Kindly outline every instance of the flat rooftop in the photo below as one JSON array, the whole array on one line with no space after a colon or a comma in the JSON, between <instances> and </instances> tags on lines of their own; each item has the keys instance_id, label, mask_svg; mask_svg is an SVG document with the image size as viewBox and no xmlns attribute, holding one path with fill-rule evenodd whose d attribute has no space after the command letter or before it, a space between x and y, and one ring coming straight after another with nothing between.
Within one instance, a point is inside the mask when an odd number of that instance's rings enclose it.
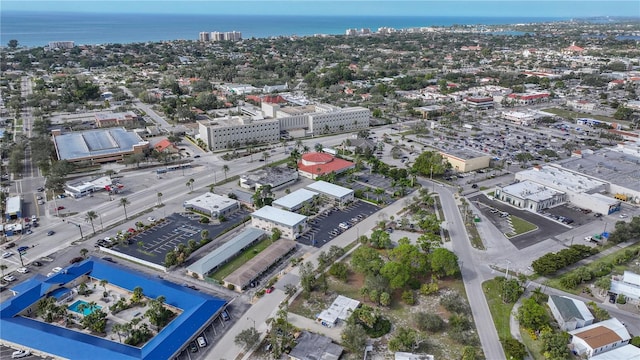
<instances>
[{"instance_id":1,"label":"flat rooftop","mask_svg":"<svg viewBox=\"0 0 640 360\"><path fill-rule=\"evenodd\" d=\"M305 202L309 201L319 194L309 190L303 189L299 189L281 198L274 201L273 204L274 205L290 209L295 207Z\"/></svg>"},{"instance_id":2,"label":"flat rooftop","mask_svg":"<svg viewBox=\"0 0 640 360\"><path fill-rule=\"evenodd\" d=\"M284 210L279 209L271 206L265 206L250 214L252 216L257 217L263 219L281 224L290 227L296 226L307 218L306 216L302 215L292 212Z\"/></svg>"},{"instance_id":3,"label":"flat rooftop","mask_svg":"<svg viewBox=\"0 0 640 360\"><path fill-rule=\"evenodd\" d=\"M303 105L305 106L291 107L284 107L279 109L278 111L286 114L290 116L296 116L314 113L316 112L316 106L314 105Z\"/></svg>"},{"instance_id":4,"label":"flat rooftop","mask_svg":"<svg viewBox=\"0 0 640 360\"><path fill-rule=\"evenodd\" d=\"M583 152L582 157L572 157L556 163L564 168L579 172L598 179L636 191L640 191L640 157L613 150L601 150L591 154Z\"/></svg>"},{"instance_id":5,"label":"flat rooftop","mask_svg":"<svg viewBox=\"0 0 640 360\"><path fill-rule=\"evenodd\" d=\"M278 120L270 119L253 119L249 116L233 116L229 117L222 117L216 118L209 120L202 120L198 122L209 127L230 127L243 126L261 122L267 122L269 123L278 122Z\"/></svg>"},{"instance_id":6,"label":"flat rooftop","mask_svg":"<svg viewBox=\"0 0 640 360\"><path fill-rule=\"evenodd\" d=\"M548 188L546 187L528 180L527 180L510 185L506 186L501 190L505 193L524 199L528 199L534 201L541 201L553 198L557 194L561 194L562 192Z\"/></svg>"},{"instance_id":7,"label":"flat rooftop","mask_svg":"<svg viewBox=\"0 0 640 360\"><path fill-rule=\"evenodd\" d=\"M489 154L480 152L466 148L450 148L448 149L438 149L438 151L444 155L448 155L464 160L468 160L478 158L489 157L493 157Z\"/></svg>"},{"instance_id":8,"label":"flat rooftop","mask_svg":"<svg viewBox=\"0 0 640 360\"><path fill-rule=\"evenodd\" d=\"M551 187L565 191L571 191L577 193L587 193L599 190L599 188L604 187L605 183L596 179L556 166L545 165L522 171L516 174L516 180L526 179L538 183L544 184Z\"/></svg>"},{"instance_id":9,"label":"flat rooftop","mask_svg":"<svg viewBox=\"0 0 640 360\"><path fill-rule=\"evenodd\" d=\"M237 205L238 202L225 196L223 196L209 192L208 192L195 198L185 201L183 205L190 205L209 210L210 211L215 211L221 209L225 209L231 206Z\"/></svg>"},{"instance_id":10,"label":"flat rooftop","mask_svg":"<svg viewBox=\"0 0 640 360\"><path fill-rule=\"evenodd\" d=\"M115 155L120 153L133 151L134 146L148 144L148 142L143 140L137 133L128 131L123 128L112 128L108 129L102 129L79 132L74 132L55 136L54 139L60 160L72 160L85 158L95 156Z\"/></svg>"},{"instance_id":11,"label":"flat rooftop","mask_svg":"<svg viewBox=\"0 0 640 360\"><path fill-rule=\"evenodd\" d=\"M338 198L342 198L354 192L353 190L337 185L328 182L322 181L317 181L305 187L308 189L332 196Z\"/></svg>"}]
</instances>

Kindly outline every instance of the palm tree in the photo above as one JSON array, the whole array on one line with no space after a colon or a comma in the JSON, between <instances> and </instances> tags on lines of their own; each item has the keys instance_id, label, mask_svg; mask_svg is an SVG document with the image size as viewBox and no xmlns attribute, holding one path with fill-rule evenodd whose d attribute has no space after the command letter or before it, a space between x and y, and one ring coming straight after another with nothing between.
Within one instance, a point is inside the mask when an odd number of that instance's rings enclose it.
<instances>
[{"instance_id":1,"label":"palm tree","mask_svg":"<svg viewBox=\"0 0 640 360\"><path fill-rule=\"evenodd\" d=\"M105 292L107 291L106 289L106 285L109 283L108 280L104 279L101 279L99 283L101 287L102 286L103 287Z\"/></svg>"},{"instance_id":2,"label":"palm tree","mask_svg":"<svg viewBox=\"0 0 640 360\"><path fill-rule=\"evenodd\" d=\"M204 228L201 232L201 238L202 240L206 240L209 236L209 231L205 229Z\"/></svg>"},{"instance_id":3,"label":"palm tree","mask_svg":"<svg viewBox=\"0 0 640 360\"><path fill-rule=\"evenodd\" d=\"M129 205L130 205L130 203L126 197L124 197L120 199L119 205L123 207L124 212L125 216L125 219L129 220L128 219L128 214L127 216L126 206Z\"/></svg>"},{"instance_id":4,"label":"palm tree","mask_svg":"<svg viewBox=\"0 0 640 360\"><path fill-rule=\"evenodd\" d=\"M301 139L297 139L299 140L296 140L295 145L296 149L303 147L303 143Z\"/></svg>"},{"instance_id":5,"label":"palm tree","mask_svg":"<svg viewBox=\"0 0 640 360\"><path fill-rule=\"evenodd\" d=\"M190 178L187 182L186 184L188 188L189 187L192 192L193 190L193 183L196 181L192 178Z\"/></svg>"},{"instance_id":6,"label":"palm tree","mask_svg":"<svg viewBox=\"0 0 640 360\"><path fill-rule=\"evenodd\" d=\"M89 250L85 248L82 248L80 251L80 255L84 258L86 259L86 255L88 254Z\"/></svg>"},{"instance_id":7,"label":"palm tree","mask_svg":"<svg viewBox=\"0 0 640 360\"><path fill-rule=\"evenodd\" d=\"M310 150L309 146L305 145L303 147L303 153L308 153Z\"/></svg>"},{"instance_id":8,"label":"palm tree","mask_svg":"<svg viewBox=\"0 0 640 360\"><path fill-rule=\"evenodd\" d=\"M3 278L4 276L4 269L5 271L8 267L8 266L4 264L0 264L0 273L1 271Z\"/></svg>"},{"instance_id":9,"label":"palm tree","mask_svg":"<svg viewBox=\"0 0 640 360\"><path fill-rule=\"evenodd\" d=\"M86 213L85 220L86 222L90 222L91 226L92 226L93 234L95 235L96 233L93 220L94 220L99 217L95 211L89 211Z\"/></svg>"},{"instance_id":10,"label":"palm tree","mask_svg":"<svg viewBox=\"0 0 640 360\"><path fill-rule=\"evenodd\" d=\"M209 192L214 193L215 188L215 184L211 184L208 186Z\"/></svg>"},{"instance_id":11,"label":"palm tree","mask_svg":"<svg viewBox=\"0 0 640 360\"><path fill-rule=\"evenodd\" d=\"M163 194L160 192L158 192L157 195L157 204L160 205L162 204L162 198Z\"/></svg>"},{"instance_id":12,"label":"palm tree","mask_svg":"<svg viewBox=\"0 0 640 360\"><path fill-rule=\"evenodd\" d=\"M323 148L322 144L318 143L314 146L314 150L317 152L321 152Z\"/></svg>"},{"instance_id":13,"label":"palm tree","mask_svg":"<svg viewBox=\"0 0 640 360\"><path fill-rule=\"evenodd\" d=\"M266 164L268 164L268 159L270 156L270 155L267 151L263 152L262 156Z\"/></svg>"},{"instance_id":14,"label":"palm tree","mask_svg":"<svg viewBox=\"0 0 640 360\"><path fill-rule=\"evenodd\" d=\"M225 177L225 182L227 179L227 173L229 170L229 166L225 164L226 165L223 165L222 169L223 169Z\"/></svg>"}]
</instances>

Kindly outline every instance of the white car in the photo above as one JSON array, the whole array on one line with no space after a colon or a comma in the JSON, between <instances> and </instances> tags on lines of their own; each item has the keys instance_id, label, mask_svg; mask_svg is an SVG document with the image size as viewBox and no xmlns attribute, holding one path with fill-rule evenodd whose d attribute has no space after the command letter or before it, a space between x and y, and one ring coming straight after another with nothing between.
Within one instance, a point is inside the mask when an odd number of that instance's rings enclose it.
<instances>
[{"instance_id":1,"label":"white car","mask_svg":"<svg viewBox=\"0 0 640 360\"><path fill-rule=\"evenodd\" d=\"M148 219L148 221L153 223L154 221L155 223L156 219L155 217L148 217L147 221Z\"/></svg>"},{"instance_id":2,"label":"white car","mask_svg":"<svg viewBox=\"0 0 640 360\"><path fill-rule=\"evenodd\" d=\"M201 336L197 338L197 340L199 347L203 348L207 346L207 343L203 336Z\"/></svg>"},{"instance_id":3,"label":"white car","mask_svg":"<svg viewBox=\"0 0 640 360\"><path fill-rule=\"evenodd\" d=\"M620 218L624 218L622 219L629 217L625 214L623 214L619 215Z\"/></svg>"},{"instance_id":4,"label":"white car","mask_svg":"<svg viewBox=\"0 0 640 360\"><path fill-rule=\"evenodd\" d=\"M62 269L61 267L56 267L52 269L52 272L55 273L59 273Z\"/></svg>"},{"instance_id":5,"label":"white car","mask_svg":"<svg viewBox=\"0 0 640 360\"><path fill-rule=\"evenodd\" d=\"M16 280L16 278L12 275L7 275L3 277L4 280L8 282L12 282Z\"/></svg>"},{"instance_id":6,"label":"white car","mask_svg":"<svg viewBox=\"0 0 640 360\"><path fill-rule=\"evenodd\" d=\"M23 358L28 356L31 355L31 354L29 350L18 350L13 352L11 357L12 359Z\"/></svg>"},{"instance_id":7,"label":"white car","mask_svg":"<svg viewBox=\"0 0 640 360\"><path fill-rule=\"evenodd\" d=\"M2 255L3 258L7 258L12 256L14 254L11 252L4 252Z\"/></svg>"},{"instance_id":8,"label":"white car","mask_svg":"<svg viewBox=\"0 0 640 360\"><path fill-rule=\"evenodd\" d=\"M25 274L29 272L29 270L25 267L20 267L22 268L18 268L16 271L19 273Z\"/></svg>"},{"instance_id":9,"label":"white car","mask_svg":"<svg viewBox=\"0 0 640 360\"><path fill-rule=\"evenodd\" d=\"M36 220L37 222L37 216L36 215L32 215L31 217L31 221L35 222Z\"/></svg>"}]
</instances>

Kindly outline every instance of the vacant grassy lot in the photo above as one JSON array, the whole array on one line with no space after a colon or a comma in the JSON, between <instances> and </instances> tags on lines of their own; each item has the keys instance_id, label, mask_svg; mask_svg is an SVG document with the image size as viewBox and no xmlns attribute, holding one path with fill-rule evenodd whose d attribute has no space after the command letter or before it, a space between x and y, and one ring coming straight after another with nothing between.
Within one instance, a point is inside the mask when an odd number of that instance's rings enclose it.
<instances>
[{"instance_id":1,"label":"vacant grassy lot","mask_svg":"<svg viewBox=\"0 0 640 360\"><path fill-rule=\"evenodd\" d=\"M493 279L485 282L482 285L494 323L500 338L511 338L509 323L510 323L510 314L514 304L506 303L502 301L501 295L497 289L499 288L497 279Z\"/></svg>"},{"instance_id":2,"label":"vacant grassy lot","mask_svg":"<svg viewBox=\"0 0 640 360\"><path fill-rule=\"evenodd\" d=\"M524 233L538 229L536 225L522 219L516 216L511 215L510 217L512 226L513 226L514 232L506 234L505 235L510 238Z\"/></svg>"},{"instance_id":3,"label":"vacant grassy lot","mask_svg":"<svg viewBox=\"0 0 640 360\"><path fill-rule=\"evenodd\" d=\"M226 264L217 271L213 273L209 276L215 280L220 281L251 259L272 244L272 240L268 238L254 245L245 251L239 256L233 260Z\"/></svg>"},{"instance_id":4,"label":"vacant grassy lot","mask_svg":"<svg viewBox=\"0 0 640 360\"><path fill-rule=\"evenodd\" d=\"M612 122L616 122L620 123L620 121L610 117L600 115L596 115L567 110L556 108L551 108L547 109L543 109L542 111L555 114L564 118L590 118L603 121Z\"/></svg>"}]
</instances>

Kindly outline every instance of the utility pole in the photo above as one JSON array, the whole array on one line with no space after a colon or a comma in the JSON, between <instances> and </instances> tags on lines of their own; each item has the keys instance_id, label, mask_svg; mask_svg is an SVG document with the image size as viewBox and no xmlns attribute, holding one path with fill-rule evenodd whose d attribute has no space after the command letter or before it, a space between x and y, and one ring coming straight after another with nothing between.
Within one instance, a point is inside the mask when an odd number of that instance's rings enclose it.
<instances>
[{"instance_id":1,"label":"utility pole","mask_svg":"<svg viewBox=\"0 0 640 360\"><path fill-rule=\"evenodd\" d=\"M83 238L83 234L82 229L80 224L72 223L74 222L67 221L67 223L68 223L75 226L79 229L81 238L82 241Z\"/></svg>"}]
</instances>

